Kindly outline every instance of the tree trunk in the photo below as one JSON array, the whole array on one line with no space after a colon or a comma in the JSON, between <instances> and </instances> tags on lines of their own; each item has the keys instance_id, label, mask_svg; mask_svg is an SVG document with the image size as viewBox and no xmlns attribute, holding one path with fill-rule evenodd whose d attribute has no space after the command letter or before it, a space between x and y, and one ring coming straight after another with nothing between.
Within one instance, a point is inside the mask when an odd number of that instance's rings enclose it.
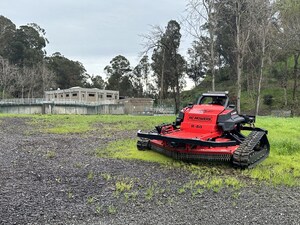
<instances>
[{"instance_id":1,"label":"tree trunk","mask_svg":"<svg viewBox=\"0 0 300 225\"><path fill-rule=\"evenodd\" d=\"M294 53L294 69L293 73L294 81L293 88L292 99L293 103L292 101L292 106L291 115L292 117L295 116L295 113L297 105L297 95L298 79L298 68L300 53L296 53L295 55Z\"/></svg>"},{"instance_id":2,"label":"tree trunk","mask_svg":"<svg viewBox=\"0 0 300 225\"><path fill-rule=\"evenodd\" d=\"M284 75L282 81L284 92L284 103L286 107L288 104L287 92L287 88L288 72L288 59L286 59L285 62L285 77Z\"/></svg>"},{"instance_id":3,"label":"tree trunk","mask_svg":"<svg viewBox=\"0 0 300 225\"><path fill-rule=\"evenodd\" d=\"M214 57L215 59L214 48L214 37L212 29L214 28L210 28L210 32L209 30L210 36L210 58L211 56L210 62L210 66L212 77L212 91L215 91L215 61Z\"/></svg>"},{"instance_id":4,"label":"tree trunk","mask_svg":"<svg viewBox=\"0 0 300 225\"><path fill-rule=\"evenodd\" d=\"M215 42L214 38L215 30L215 21L213 17L215 16L213 12L212 12L214 5L214 0L208 2L208 14L209 18L208 19L209 25L210 51L210 68L212 76L212 91L215 91Z\"/></svg>"},{"instance_id":5,"label":"tree trunk","mask_svg":"<svg viewBox=\"0 0 300 225\"><path fill-rule=\"evenodd\" d=\"M180 102L180 88L178 76L177 75L176 84L176 97L177 99L176 104L177 102L176 106L176 110L175 113L177 114L179 112Z\"/></svg>"},{"instance_id":6,"label":"tree trunk","mask_svg":"<svg viewBox=\"0 0 300 225\"><path fill-rule=\"evenodd\" d=\"M241 58L239 53L238 52L237 61L237 65L236 70L237 68L237 110L239 114L241 111L241 102L240 104L241 96L241 77L242 71Z\"/></svg>"},{"instance_id":7,"label":"tree trunk","mask_svg":"<svg viewBox=\"0 0 300 225\"><path fill-rule=\"evenodd\" d=\"M162 106L162 100L164 96L164 74L165 70L164 72L165 68L164 69L165 65L165 48L163 48L163 60L162 58L163 62L162 66L161 79L161 85L160 89L161 87L160 98L160 103Z\"/></svg>"},{"instance_id":8,"label":"tree trunk","mask_svg":"<svg viewBox=\"0 0 300 225\"><path fill-rule=\"evenodd\" d=\"M259 112L260 100L261 88L263 77L263 73L265 57L265 51L266 45L265 47L266 42L266 38L265 34L263 34L262 41L262 51L261 62L259 78L257 92L256 104L255 111L255 116L257 116Z\"/></svg>"},{"instance_id":9,"label":"tree trunk","mask_svg":"<svg viewBox=\"0 0 300 225\"><path fill-rule=\"evenodd\" d=\"M287 95L287 87L286 86L283 88L284 92L284 102L285 108L288 104Z\"/></svg>"},{"instance_id":10,"label":"tree trunk","mask_svg":"<svg viewBox=\"0 0 300 225\"><path fill-rule=\"evenodd\" d=\"M237 7L236 24L236 63L237 81L237 110L239 114L241 111L240 101L241 97L241 85L242 63L241 51L240 38L241 34L240 27L240 5L238 1L237 3Z\"/></svg>"}]
</instances>

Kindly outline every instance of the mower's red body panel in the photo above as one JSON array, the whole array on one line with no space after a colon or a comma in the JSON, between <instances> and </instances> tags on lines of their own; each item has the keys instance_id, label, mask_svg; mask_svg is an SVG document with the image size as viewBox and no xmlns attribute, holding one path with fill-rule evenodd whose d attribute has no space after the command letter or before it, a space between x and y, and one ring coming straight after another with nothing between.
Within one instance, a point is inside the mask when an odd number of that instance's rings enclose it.
<instances>
[{"instance_id":1,"label":"mower's red body panel","mask_svg":"<svg viewBox=\"0 0 300 225\"><path fill-rule=\"evenodd\" d=\"M191 108L187 108L183 109L184 115L184 120L181 122L180 129L174 129L173 125L162 127L161 134L167 137L174 137L182 139L198 139L203 141L207 141L212 139L216 142L226 142L231 140L229 139L221 137L223 132L221 128L217 124L218 115L222 113L230 113L230 110L224 110L224 106L199 105L195 105ZM227 154L232 155L234 151L238 148L238 145L232 146L221 147L201 146L197 146L187 145L177 146L176 148L172 147L168 141L160 140L150 140L151 144L155 145L158 147L162 147L171 151L175 151L183 153L198 154Z\"/></svg>"}]
</instances>

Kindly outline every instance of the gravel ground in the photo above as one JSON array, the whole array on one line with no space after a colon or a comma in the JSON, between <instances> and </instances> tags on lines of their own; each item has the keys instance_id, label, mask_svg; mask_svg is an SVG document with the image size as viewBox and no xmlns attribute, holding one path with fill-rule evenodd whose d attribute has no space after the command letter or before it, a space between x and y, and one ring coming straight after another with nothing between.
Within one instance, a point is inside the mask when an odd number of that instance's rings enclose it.
<instances>
[{"instance_id":1,"label":"gravel ground","mask_svg":"<svg viewBox=\"0 0 300 225\"><path fill-rule=\"evenodd\" d=\"M30 119L22 118L1 118L0 123L1 127L0 160L0 224L130 224L257 224L300 224L300 188L275 187L249 185L237 191L225 188L216 193L211 190L205 190L193 196L190 191L179 192L180 188L196 177L186 170L164 166L154 163L99 158L95 156L95 149L104 149L106 143L115 139L135 137L135 132L116 132L113 137L103 136L100 131L77 135L72 134L64 135L39 133L34 125L26 122ZM231 168L228 172L239 173Z\"/></svg>"}]
</instances>

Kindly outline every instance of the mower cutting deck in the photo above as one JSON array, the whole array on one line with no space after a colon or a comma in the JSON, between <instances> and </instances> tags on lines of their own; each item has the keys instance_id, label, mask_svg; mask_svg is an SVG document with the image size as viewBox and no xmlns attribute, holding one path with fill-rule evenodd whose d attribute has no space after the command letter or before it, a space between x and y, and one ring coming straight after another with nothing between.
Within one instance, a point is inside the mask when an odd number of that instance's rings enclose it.
<instances>
[{"instance_id":1,"label":"mower cutting deck","mask_svg":"<svg viewBox=\"0 0 300 225\"><path fill-rule=\"evenodd\" d=\"M164 154L179 160L190 161L212 160L229 161L236 167L245 168L250 168L262 161L269 155L270 146L267 137L267 131L263 129L254 127L255 116L239 115L233 105L229 105L229 98L227 92L210 92L202 95L196 105L191 105L181 110L181 111L173 124L165 124L156 126L154 131L146 133L138 131L137 136L141 138L137 143L137 148L140 150L150 149ZM242 130L247 130L252 132L247 136L241 133Z\"/></svg>"}]
</instances>

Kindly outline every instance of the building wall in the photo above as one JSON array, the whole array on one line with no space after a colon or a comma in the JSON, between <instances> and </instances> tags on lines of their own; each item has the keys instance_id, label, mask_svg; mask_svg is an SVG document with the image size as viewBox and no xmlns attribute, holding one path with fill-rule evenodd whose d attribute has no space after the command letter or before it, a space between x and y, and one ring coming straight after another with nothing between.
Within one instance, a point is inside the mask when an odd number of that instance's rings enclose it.
<instances>
[{"instance_id":1,"label":"building wall","mask_svg":"<svg viewBox=\"0 0 300 225\"><path fill-rule=\"evenodd\" d=\"M102 90L95 88L87 88L73 87L73 88L62 90L46 91L45 93L45 97L46 101L59 102L73 101L85 103L116 103L119 98L119 93L118 91L106 90Z\"/></svg>"},{"instance_id":2,"label":"building wall","mask_svg":"<svg viewBox=\"0 0 300 225\"><path fill-rule=\"evenodd\" d=\"M125 112L125 114L152 114L153 112L153 99L149 98L129 98L127 99L123 99L119 101L120 103L124 104Z\"/></svg>"},{"instance_id":3,"label":"building wall","mask_svg":"<svg viewBox=\"0 0 300 225\"><path fill-rule=\"evenodd\" d=\"M101 105L93 106L87 105L65 104L54 104L44 103L46 104L26 105L0 105L0 113L23 114L80 114L85 115L100 114L104 114L119 115L124 114L124 105L118 104Z\"/></svg>"}]
</instances>

